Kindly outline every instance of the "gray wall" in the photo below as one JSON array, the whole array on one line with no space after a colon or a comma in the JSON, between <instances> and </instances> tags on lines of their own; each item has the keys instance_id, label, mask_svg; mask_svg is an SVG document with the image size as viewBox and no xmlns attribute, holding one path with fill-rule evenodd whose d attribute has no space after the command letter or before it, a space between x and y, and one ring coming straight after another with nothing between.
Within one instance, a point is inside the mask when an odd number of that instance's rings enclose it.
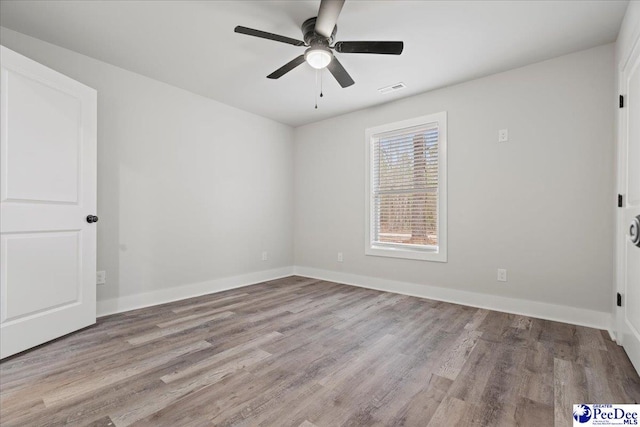
<instances>
[{"instance_id":1,"label":"gray wall","mask_svg":"<svg viewBox=\"0 0 640 427\"><path fill-rule=\"evenodd\" d=\"M526 301L557 304L610 313L613 270L614 186L614 45L607 45L297 128L291 128L3 28L2 44L99 90L98 239L98 267L107 271L107 285L99 288L99 301L161 291L200 282L296 265L320 270L520 299ZM364 130L368 127L440 111L448 111L449 151L449 262L439 263L364 256ZM510 142L497 144L497 130L508 127ZM496 268L508 269L508 283L496 282ZM260 261L261 251L269 251L269 261ZM337 252L344 252L344 263L336 262Z\"/></svg>"},{"instance_id":2,"label":"gray wall","mask_svg":"<svg viewBox=\"0 0 640 427\"><path fill-rule=\"evenodd\" d=\"M301 127L295 130L295 213L294 250L296 266L455 289L609 312L612 293L614 219L611 208L614 198L614 48L612 44L584 51ZM365 128L440 111L448 111L448 212L448 263L442 263L364 256ZM496 282L496 268L508 269L508 283ZM509 143L497 143L497 132L503 128L509 129ZM344 263L336 263L337 252L344 252Z\"/></svg>"},{"instance_id":3,"label":"gray wall","mask_svg":"<svg viewBox=\"0 0 640 427\"><path fill-rule=\"evenodd\" d=\"M98 300L112 299L259 271L292 266L292 230L293 130L289 127L73 52L3 28L0 36L3 45L96 89L98 96L98 270L107 270L107 285L98 287ZM263 249L269 252L269 261L260 260Z\"/></svg>"}]
</instances>

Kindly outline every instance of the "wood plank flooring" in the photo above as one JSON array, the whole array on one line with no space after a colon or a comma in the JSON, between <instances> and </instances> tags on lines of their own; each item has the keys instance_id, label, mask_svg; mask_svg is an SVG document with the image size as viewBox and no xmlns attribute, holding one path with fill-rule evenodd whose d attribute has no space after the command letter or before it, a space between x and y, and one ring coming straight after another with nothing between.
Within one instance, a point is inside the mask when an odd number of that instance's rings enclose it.
<instances>
[{"instance_id":1,"label":"wood plank flooring","mask_svg":"<svg viewBox=\"0 0 640 427\"><path fill-rule=\"evenodd\" d=\"M343 426L571 426L572 403L635 403L640 401L640 379L622 349L612 342L604 331L293 276L244 288L101 318L94 326L0 362L0 425L5 426L298 426L302 427Z\"/></svg>"}]
</instances>

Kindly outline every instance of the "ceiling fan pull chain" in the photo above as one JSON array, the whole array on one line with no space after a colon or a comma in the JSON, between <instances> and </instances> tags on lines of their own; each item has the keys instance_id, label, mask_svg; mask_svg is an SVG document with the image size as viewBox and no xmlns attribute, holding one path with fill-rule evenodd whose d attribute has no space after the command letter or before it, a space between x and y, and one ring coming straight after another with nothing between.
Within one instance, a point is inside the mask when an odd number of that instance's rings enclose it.
<instances>
[{"instance_id":1,"label":"ceiling fan pull chain","mask_svg":"<svg viewBox=\"0 0 640 427\"><path fill-rule=\"evenodd\" d=\"M318 90L317 92L318 84L318 74L319 70L317 69L316 68L315 76L316 90L314 91L315 101L315 109L318 109Z\"/></svg>"},{"instance_id":2,"label":"ceiling fan pull chain","mask_svg":"<svg viewBox=\"0 0 640 427\"><path fill-rule=\"evenodd\" d=\"M323 95L323 75L322 70L318 70L320 71L320 96L322 99Z\"/></svg>"}]
</instances>

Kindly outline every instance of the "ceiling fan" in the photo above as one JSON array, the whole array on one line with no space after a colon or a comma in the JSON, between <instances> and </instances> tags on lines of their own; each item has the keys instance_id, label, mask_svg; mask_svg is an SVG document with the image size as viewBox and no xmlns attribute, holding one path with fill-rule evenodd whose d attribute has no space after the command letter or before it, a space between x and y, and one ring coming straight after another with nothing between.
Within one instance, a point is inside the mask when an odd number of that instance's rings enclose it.
<instances>
[{"instance_id":1,"label":"ceiling fan","mask_svg":"<svg viewBox=\"0 0 640 427\"><path fill-rule=\"evenodd\" d=\"M304 41L241 26L235 27L234 32L276 41L302 47L308 47L303 55L298 56L266 77L272 79L278 79L306 61L311 66L316 69L321 69L326 67L343 88L353 85L354 81L332 52L375 54L400 55L403 50L403 41L339 41L332 45L337 31L336 23L344 4L344 0L321 0L318 16L307 19L301 26Z\"/></svg>"}]
</instances>

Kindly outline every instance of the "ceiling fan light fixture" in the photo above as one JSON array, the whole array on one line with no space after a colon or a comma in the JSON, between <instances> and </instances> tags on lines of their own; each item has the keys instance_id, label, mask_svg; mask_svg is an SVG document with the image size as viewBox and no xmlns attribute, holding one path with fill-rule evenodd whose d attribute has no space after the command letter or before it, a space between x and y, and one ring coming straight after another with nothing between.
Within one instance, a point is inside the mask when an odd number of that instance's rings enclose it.
<instances>
[{"instance_id":1,"label":"ceiling fan light fixture","mask_svg":"<svg viewBox=\"0 0 640 427\"><path fill-rule=\"evenodd\" d=\"M320 69L324 68L329 65L333 57L332 53L328 48L322 47L311 47L305 51L305 55L304 56L307 63L312 67L316 69Z\"/></svg>"}]
</instances>

